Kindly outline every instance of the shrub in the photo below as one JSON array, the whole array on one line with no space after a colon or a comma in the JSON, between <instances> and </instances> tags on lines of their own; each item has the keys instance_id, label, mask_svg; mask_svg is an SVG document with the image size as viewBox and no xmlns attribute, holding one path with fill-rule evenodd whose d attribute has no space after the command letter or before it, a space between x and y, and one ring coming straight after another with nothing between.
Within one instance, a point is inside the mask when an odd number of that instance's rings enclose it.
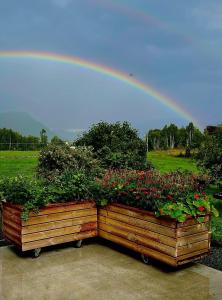
<instances>
[{"instance_id":1,"label":"shrub","mask_svg":"<svg viewBox=\"0 0 222 300\"><path fill-rule=\"evenodd\" d=\"M75 145L86 146L92 146L97 158L101 160L105 168L123 168L140 169L147 168L146 155L146 145L144 141L139 138L137 130L133 129L130 124L126 122L110 124L105 122L101 122L97 124L92 126L91 129L75 142Z\"/></svg>"},{"instance_id":2,"label":"shrub","mask_svg":"<svg viewBox=\"0 0 222 300\"><path fill-rule=\"evenodd\" d=\"M30 209L38 212L39 208L46 205L50 203L59 202L77 201L81 201L86 200L92 198L91 186L93 185L93 181L91 177L85 172L76 170L74 171L66 170L59 176L53 178L53 180L47 182L38 180L38 181L31 180L28 178L20 176L13 178L6 178L0 181L0 193L1 197L0 200L6 201L14 204L18 204L23 206L22 214L22 218L27 221Z\"/></svg>"},{"instance_id":3,"label":"shrub","mask_svg":"<svg viewBox=\"0 0 222 300\"><path fill-rule=\"evenodd\" d=\"M90 176L94 177L99 175L102 171L99 160L95 158L93 153L90 148L86 147L81 147L71 148L66 145L55 145L51 144L40 152L38 164L37 168L37 172L40 177L51 180L56 177L62 174L65 170L86 172Z\"/></svg>"}]
</instances>

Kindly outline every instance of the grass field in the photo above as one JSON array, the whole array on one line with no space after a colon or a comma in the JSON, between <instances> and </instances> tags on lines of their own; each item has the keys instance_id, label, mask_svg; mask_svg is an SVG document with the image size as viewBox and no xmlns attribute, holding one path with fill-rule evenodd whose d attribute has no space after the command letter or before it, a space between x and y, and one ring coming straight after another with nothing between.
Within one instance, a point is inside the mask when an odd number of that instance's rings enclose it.
<instances>
[{"instance_id":1,"label":"grass field","mask_svg":"<svg viewBox=\"0 0 222 300\"><path fill-rule=\"evenodd\" d=\"M192 159L176 156L181 152L178 150L170 150L168 151L153 151L148 153L148 161L150 161L154 166L154 167L162 172L167 172L174 171L178 169L186 170L191 171L194 173L198 173L198 170L194 161Z\"/></svg>"},{"instance_id":2,"label":"grass field","mask_svg":"<svg viewBox=\"0 0 222 300\"><path fill-rule=\"evenodd\" d=\"M0 177L9 176L7 177L12 177L17 175L20 174L27 176L33 176L35 168L37 165L38 151L0 151Z\"/></svg>"},{"instance_id":3,"label":"grass field","mask_svg":"<svg viewBox=\"0 0 222 300\"><path fill-rule=\"evenodd\" d=\"M37 165L38 155L38 151L0 151L0 177L7 176L12 177L20 174L32 177L34 175L35 169ZM148 153L148 161L149 159L158 171L165 172L173 171L179 169L188 170L198 174L198 170L194 161L189 159L177 156L182 150L172 150L168 151L154 151ZM222 240L222 201L213 199L212 201L220 213L220 218L213 219L213 238L216 239ZM208 194L212 194L217 191L217 186L210 186L208 190Z\"/></svg>"}]
</instances>

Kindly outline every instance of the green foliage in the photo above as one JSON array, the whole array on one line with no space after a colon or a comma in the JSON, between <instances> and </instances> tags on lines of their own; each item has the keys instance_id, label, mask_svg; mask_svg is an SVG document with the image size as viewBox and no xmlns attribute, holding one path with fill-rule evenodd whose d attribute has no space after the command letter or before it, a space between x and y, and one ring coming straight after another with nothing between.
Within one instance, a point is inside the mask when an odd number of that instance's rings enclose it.
<instances>
[{"instance_id":1,"label":"green foliage","mask_svg":"<svg viewBox=\"0 0 222 300\"><path fill-rule=\"evenodd\" d=\"M24 136L17 132L12 130L13 129L0 128L0 150L39 150L42 146L39 138L30 135L28 136Z\"/></svg>"},{"instance_id":2,"label":"green foliage","mask_svg":"<svg viewBox=\"0 0 222 300\"><path fill-rule=\"evenodd\" d=\"M222 179L222 130L221 133L217 135L207 136L205 140L201 145L197 154L196 155L197 162L199 167L203 168L207 172L211 174L211 175L215 177L215 179L220 180Z\"/></svg>"},{"instance_id":3,"label":"green foliage","mask_svg":"<svg viewBox=\"0 0 222 300\"><path fill-rule=\"evenodd\" d=\"M124 168L141 169L147 167L146 162L146 145L144 141L139 138L137 130L133 129L128 122L110 124L105 122L101 122L97 124L92 126L91 129L75 142L75 145L86 146L92 146L93 150L99 160L100 159L102 162L104 167L109 168Z\"/></svg>"},{"instance_id":4,"label":"green foliage","mask_svg":"<svg viewBox=\"0 0 222 300\"><path fill-rule=\"evenodd\" d=\"M15 204L19 204L23 205L24 204L28 201L32 201L34 197L34 191L36 186L36 182L33 180L27 180L27 178L20 175L16 177L12 178L5 178L0 181L0 192L1 190L2 199L6 199L5 200Z\"/></svg>"},{"instance_id":5,"label":"green foliage","mask_svg":"<svg viewBox=\"0 0 222 300\"><path fill-rule=\"evenodd\" d=\"M39 176L44 178L50 180L62 174L66 170L74 171L78 170L84 172L93 177L99 175L102 170L100 166L100 162L95 158L93 153L90 148L86 147L79 147L71 148L66 145L58 145L50 144L40 152L38 164L37 168L37 172Z\"/></svg>"},{"instance_id":6,"label":"green foliage","mask_svg":"<svg viewBox=\"0 0 222 300\"><path fill-rule=\"evenodd\" d=\"M81 201L92 198L92 193L91 186L93 186L93 182L92 178L82 171L74 171L66 170L63 174L55 178L51 181L41 181L31 180L26 177L20 176L13 178L5 178L0 181L0 194L1 200L9 202L14 204L18 204L23 206L22 215L22 219L27 220L29 215L29 211L32 210L38 212L39 208L46 205L50 203L58 202Z\"/></svg>"},{"instance_id":7,"label":"green foliage","mask_svg":"<svg viewBox=\"0 0 222 300\"><path fill-rule=\"evenodd\" d=\"M203 135L199 130L198 128L194 127L193 123L189 123L187 127L178 128L175 124L170 124L169 126L165 125L162 129L153 129L148 131L149 149L152 150L160 150L173 149L179 147L183 147L187 149L187 152L190 152L192 148L193 149L198 148L201 143L203 139Z\"/></svg>"},{"instance_id":8,"label":"green foliage","mask_svg":"<svg viewBox=\"0 0 222 300\"><path fill-rule=\"evenodd\" d=\"M203 222L207 214L211 214L216 217L218 217L218 212L214 206L210 203L209 199L206 195L205 193L190 193L179 202L177 201L169 201L165 203L159 207L157 212L156 213L157 216L163 216L165 215L177 220L180 222L183 222L187 220L187 218L191 217L196 218L199 223Z\"/></svg>"}]
</instances>

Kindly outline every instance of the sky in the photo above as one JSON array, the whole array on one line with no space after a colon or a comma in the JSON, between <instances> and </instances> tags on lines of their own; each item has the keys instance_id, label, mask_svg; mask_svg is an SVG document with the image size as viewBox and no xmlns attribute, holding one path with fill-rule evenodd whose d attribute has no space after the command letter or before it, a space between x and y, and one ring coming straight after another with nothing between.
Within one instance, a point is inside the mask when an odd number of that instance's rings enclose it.
<instances>
[{"instance_id":1,"label":"sky","mask_svg":"<svg viewBox=\"0 0 222 300\"><path fill-rule=\"evenodd\" d=\"M201 129L210 124L222 123L222 86L221 82L222 74L222 17L222 0L118 0L0 0L0 51L15 51L19 50L49 52L56 54L74 56L123 72L143 83L151 85L154 89L171 99L186 112L191 115ZM142 133L151 128L161 128L166 124L175 123L179 126L185 125L190 121L170 107L163 104L156 98L148 95L132 86L110 76L76 66L56 62L13 58L0 58L0 112L9 111L23 111L27 112L53 130L61 129L71 132L86 130L92 124L102 120L110 122L127 120Z\"/></svg>"}]
</instances>

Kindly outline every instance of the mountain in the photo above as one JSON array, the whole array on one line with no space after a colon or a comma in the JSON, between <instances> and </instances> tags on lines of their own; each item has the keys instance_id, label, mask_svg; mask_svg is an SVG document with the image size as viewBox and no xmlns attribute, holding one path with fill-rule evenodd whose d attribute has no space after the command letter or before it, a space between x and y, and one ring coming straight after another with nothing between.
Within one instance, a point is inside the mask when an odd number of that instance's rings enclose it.
<instances>
[{"instance_id":1,"label":"mountain","mask_svg":"<svg viewBox=\"0 0 222 300\"><path fill-rule=\"evenodd\" d=\"M0 128L10 128L26 136L29 135L35 136L39 136L40 135L40 131L44 128L47 132L49 139L51 139L56 133L51 130L46 126L42 123L38 121L28 114L29 113L23 112L3 112L5 113L0 113Z\"/></svg>"}]
</instances>

